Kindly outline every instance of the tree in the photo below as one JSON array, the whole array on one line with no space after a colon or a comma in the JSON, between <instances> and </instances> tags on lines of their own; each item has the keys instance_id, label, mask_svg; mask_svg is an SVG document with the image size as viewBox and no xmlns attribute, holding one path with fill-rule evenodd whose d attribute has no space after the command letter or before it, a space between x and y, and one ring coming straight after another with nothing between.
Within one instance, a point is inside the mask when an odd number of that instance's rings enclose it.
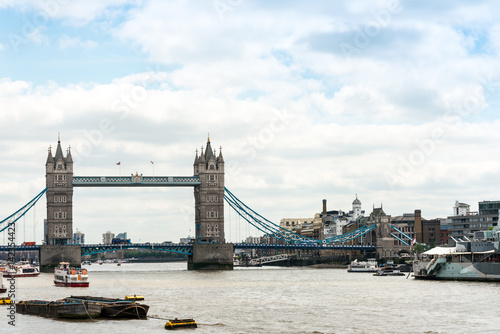
<instances>
[{"instance_id":1,"label":"tree","mask_svg":"<svg viewBox=\"0 0 500 334\"><path fill-rule=\"evenodd\" d=\"M425 247L421 244L415 243L413 246L413 251L420 254L421 252L422 254L425 250Z\"/></svg>"}]
</instances>

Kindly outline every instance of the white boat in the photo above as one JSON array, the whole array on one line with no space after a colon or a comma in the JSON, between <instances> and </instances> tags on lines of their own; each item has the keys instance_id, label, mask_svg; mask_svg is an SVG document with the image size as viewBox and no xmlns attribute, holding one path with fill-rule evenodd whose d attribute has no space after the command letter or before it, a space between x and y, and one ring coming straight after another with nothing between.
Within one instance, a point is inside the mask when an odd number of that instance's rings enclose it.
<instances>
[{"instance_id":1,"label":"white boat","mask_svg":"<svg viewBox=\"0 0 500 334\"><path fill-rule=\"evenodd\" d=\"M356 259L349 264L348 272L368 272L372 273L377 272L378 268L378 264L375 258L370 258L366 260L368 261L359 261Z\"/></svg>"},{"instance_id":2,"label":"white boat","mask_svg":"<svg viewBox=\"0 0 500 334\"><path fill-rule=\"evenodd\" d=\"M34 265L26 261L22 261L12 265L7 264L0 267L0 271L4 277L27 277L38 276L40 273L39 266Z\"/></svg>"},{"instance_id":3,"label":"white boat","mask_svg":"<svg viewBox=\"0 0 500 334\"><path fill-rule=\"evenodd\" d=\"M89 282L87 270L83 268L71 267L68 262L61 262L58 267L54 268L54 282L56 286L75 287L89 287Z\"/></svg>"},{"instance_id":4,"label":"white boat","mask_svg":"<svg viewBox=\"0 0 500 334\"><path fill-rule=\"evenodd\" d=\"M4 274L0 273L0 293L3 293L7 291L7 289L5 285L4 284L3 279L3 275Z\"/></svg>"}]
</instances>

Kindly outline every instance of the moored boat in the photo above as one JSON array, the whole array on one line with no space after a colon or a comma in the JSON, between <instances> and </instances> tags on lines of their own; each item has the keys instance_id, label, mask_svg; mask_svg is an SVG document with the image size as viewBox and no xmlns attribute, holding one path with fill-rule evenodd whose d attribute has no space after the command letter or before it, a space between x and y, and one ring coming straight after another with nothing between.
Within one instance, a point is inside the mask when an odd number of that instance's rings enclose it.
<instances>
[{"instance_id":1,"label":"moored boat","mask_svg":"<svg viewBox=\"0 0 500 334\"><path fill-rule=\"evenodd\" d=\"M500 228L496 226L493 230L481 231L475 232L472 240L458 240L455 247L437 247L417 256L413 264L414 275L415 279L454 280L495 281L500 281Z\"/></svg>"},{"instance_id":2,"label":"moored boat","mask_svg":"<svg viewBox=\"0 0 500 334\"><path fill-rule=\"evenodd\" d=\"M9 265L9 264L0 267L0 271L4 277L31 277L38 276L40 273L39 266L34 265L26 261L22 261L17 263Z\"/></svg>"},{"instance_id":3,"label":"moored boat","mask_svg":"<svg viewBox=\"0 0 500 334\"><path fill-rule=\"evenodd\" d=\"M169 329L186 328L197 328L197 323L192 319L180 319L174 318L176 319L170 320L165 324L165 329Z\"/></svg>"},{"instance_id":4,"label":"moored boat","mask_svg":"<svg viewBox=\"0 0 500 334\"><path fill-rule=\"evenodd\" d=\"M7 287L4 284L3 277L3 273L0 273L0 293L5 293L7 291Z\"/></svg>"},{"instance_id":5,"label":"moored boat","mask_svg":"<svg viewBox=\"0 0 500 334\"><path fill-rule=\"evenodd\" d=\"M147 318L147 313L149 309L148 305L137 303L135 301L122 299L110 298L103 297L83 296L72 296L64 299L67 300L79 300L100 305L102 307L101 316L105 317L116 318L136 318L143 319Z\"/></svg>"},{"instance_id":6,"label":"moored boat","mask_svg":"<svg viewBox=\"0 0 500 334\"><path fill-rule=\"evenodd\" d=\"M366 260L368 261L359 261L356 259L350 263L348 270L348 272L365 272L372 273L377 272L378 268L378 265L376 259L372 258L370 258Z\"/></svg>"},{"instance_id":7,"label":"moored boat","mask_svg":"<svg viewBox=\"0 0 500 334\"><path fill-rule=\"evenodd\" d=\"M89 287L89 280L87 270L83 268L71 267L68 262L61 262L58 267L54 268L54 282L56 286L73 287Z\"/></svg>"},{"instance_id":8,"label":"moored boat","mask_svg":"<svg viewBox=\"0 0 500 334\"><path fill-rule=\"evenodd\" d=\"M405 274L404 273L399 271L400 270L378 270L377 272L372 275L375 276L405 276Z\"/></svg>"},{"instance_id":9,"label":"moored boat","mask_svg":"<svg viewBox=\"0 0 500 334\"><path fill-rule=\"evenodd\" d=\"M45 317L50 317L74 319L90 318L99 317L102 309L100 305L77 300L72 301L64 300L55 301L35 300L30 300L26 301L22 301L16 302L16 313L34 315Z\"/></svg>"}]
</instances>

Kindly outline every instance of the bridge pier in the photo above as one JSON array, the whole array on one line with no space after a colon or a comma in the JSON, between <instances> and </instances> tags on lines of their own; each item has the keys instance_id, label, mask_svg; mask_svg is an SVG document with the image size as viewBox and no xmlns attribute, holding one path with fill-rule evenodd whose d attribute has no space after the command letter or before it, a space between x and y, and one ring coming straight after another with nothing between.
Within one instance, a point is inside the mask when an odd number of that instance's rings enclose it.
<instances>
[{"instance_id":1,"label":"bridge pier","mask_svg":"<svg viewBox=\"0 0 500 334\"><path fill-rule=\"evenodd\" d=\"M233 243L194 243L192 249L192 255L189 256L188 261L188 270L233 270Z\"/></svg>"},{"instance_id":2,"label":"bridge pier","mask_svg":"<svg viewBox=\"0 0 500 334\"><path fill-rule=\"evenodd\" d=\"M55 267L61 262L68 262L74 266L81 266L81 249L80 245L41 245L40 248L40 266L42 271L46 271L51 270Z\"/></svg>"}]
</instances>

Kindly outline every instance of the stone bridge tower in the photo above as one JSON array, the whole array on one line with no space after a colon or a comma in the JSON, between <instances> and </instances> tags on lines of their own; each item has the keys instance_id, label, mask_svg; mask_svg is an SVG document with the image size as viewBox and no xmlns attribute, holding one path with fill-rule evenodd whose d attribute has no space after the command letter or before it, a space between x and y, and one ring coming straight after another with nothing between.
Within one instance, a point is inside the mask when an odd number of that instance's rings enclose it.
<instances>
[{"instance_id":1,"label":"stone bridge tower","mask_svg":"<svg viewBox=\"0 0 500 334\"><path fill-rule=\"evenodd\" d=\"M224 228L224 160L221 151L218 156L211 146L210 139L208 137L206 148L204 153L202 147L200 156L196 153L194 164L194 176L199 176L201 184L194 188L195 206L195 242L225 243Z\"/></svg>"},{"instance_id":2,"label":"stone bridge tower","mask_svg":"<svg viewBox=\"0 0 500 334\"><path fill-rule=\"evenodd\" d=\"M72 243L73 231L72 213L73 187L72 183L73 179L73 161L69 147L64 157L59 137L55 156L52 156L51 147L49 150L46 165L46 182L47 218L44 230L44 240L47 245L67 245Z\"/></svg>"},{"instance_id":3,"label":"stone bridge tower","mask_svg":"<svg viewBox=\"0 0 500 334\"><path fill-rule=\"evenodd\" d=\"M45 244L40 247L40 263L42 271L51 270L60 262L69 262L75 266L81 264L81 249L79 245L72 245L73 229L73 162L69 147L65 157L63 153L59 137L54 157L50 147L46 163L46 184L47 218L44 224L44 238Z\"/></svg>"},{"instance_id":4,"label":"stone bridge tower","mask_svg":"<svg viewBox=\"0 0 500 334\"><path fill-rule=\"evenodd\" d=\"M200 154L196 153L194 164L194 176L198 176L201 184L194 187L195 209L195 241L193 245L192 255L188 257L188 270L204 269L223 270L233 268L233 245L229 243L225 243L224 226L224 161L221 150L217 156L217 152L211 148L210 138L208 138L205 150L201 149Z\"/></svg>"}]
</instances>

